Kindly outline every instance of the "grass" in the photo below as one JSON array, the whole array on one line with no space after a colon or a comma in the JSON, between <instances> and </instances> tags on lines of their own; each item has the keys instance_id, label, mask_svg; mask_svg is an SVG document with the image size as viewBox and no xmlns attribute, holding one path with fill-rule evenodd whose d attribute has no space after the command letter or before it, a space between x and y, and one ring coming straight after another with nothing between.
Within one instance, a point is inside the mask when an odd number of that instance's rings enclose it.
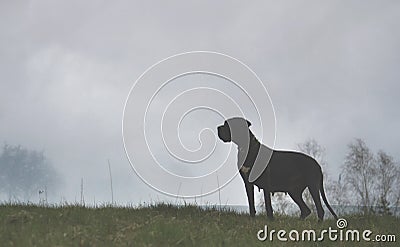
<instances>
[{"instance_id":1,"label":"grass","mask_svg":"<svg viewBox=\"0 0 400 247\"><path fill-rule=\"evenodd\" d=\"M179 207L166 204L161 204L152 206L135 208L129 207L111 207L87 208L78 206L44 207L29 205L0 205L0 246L7 246L288 246L379 246L379 243L351 242L332 242L327 238L322 242L279 242L276 238L272 241L260 242L256 236L257 232L267 224L269 229L283 229L288 232L293 229L300 232L305 229L313 229L317 231L331 227L336 229L336 222L332 219L328 219L319 224L314 216L302 221L296 217L286 216L276 216L275 221L268 221L264 215L259 215L252 219L246 214L240 214L228 210L218 211L217 207L205 209L190 205ZM375 234L396 234L399 239L400 219L390 216L367 216L354 215L345 217L348 223L347 229L371 230ZM385 243L390 246L396 246L396 243Z\"/></svg>"}]
</instances>

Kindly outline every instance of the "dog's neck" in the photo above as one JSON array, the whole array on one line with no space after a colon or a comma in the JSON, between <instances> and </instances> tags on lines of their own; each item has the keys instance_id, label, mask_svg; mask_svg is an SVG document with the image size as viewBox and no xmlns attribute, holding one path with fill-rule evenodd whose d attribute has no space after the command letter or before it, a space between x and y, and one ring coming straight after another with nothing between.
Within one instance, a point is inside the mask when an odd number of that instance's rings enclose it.
<instances>
[{"instance_id":1,"label":"dog's neck","mask_svg":"<svg viewBox=\"0 0 400 247\"><path fill-rule=\"evenodd\" d=\"M270 148L265 145L262 145L257 139L251 131L249 131L249 139L248 143L237 143L238 147L238 165L240 170L246 174L248 174L253 167L253 166L256 161L257 157L261 158L262 160L265 155L270 156L272 155L273 149ZM262 146L264 147L264 151L263 151L261 156L259 157L258 155L259 151Z\"/></svg>"},{"instance_id":2,"label":"dog's neck","mask_svg":"<svg viewBox=\"0 0 400 247\"><path fill-rule=\"evenodd\" d=\"M255 148L260 146L260 143L252 132L249 129L249 140L248 144L246 143L236 143L238 148L238 152L243 153L247 153L249 148Z\"/></svg>"}]
</instances>

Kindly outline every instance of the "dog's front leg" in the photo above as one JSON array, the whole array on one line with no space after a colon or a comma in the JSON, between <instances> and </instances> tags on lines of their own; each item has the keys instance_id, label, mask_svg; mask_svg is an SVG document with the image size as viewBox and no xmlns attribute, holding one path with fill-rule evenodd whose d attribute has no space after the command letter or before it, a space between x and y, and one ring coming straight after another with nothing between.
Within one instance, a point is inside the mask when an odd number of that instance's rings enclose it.
<instances>
[{"instance_id":1,"label":"dog's front leg","mask_svg":"<svg viewBox=\"0 0 400 247\"><path fill-rule=\"evenodd\" d=\"M254 197L254 185L253 185L249 183L245 183L246 191L248 199L250 214L251 217L254 217L256 212L255 210Z\"/></svg>"},{"instance_id":2,"label":"dog's front leg","mask_svg":"<svg viewBox=\"0 0 400 247\"><path fill-rule=\"evenodd\" d=\"M245 174L242 173L244 172L240 172L240 173L245 184L245 187L248 200L249 208L250 212L250 216L253 217L255 216L256 210L255 212L254 195L254 185L248 182L248 179Z\"/></svg>"}]
</instances>

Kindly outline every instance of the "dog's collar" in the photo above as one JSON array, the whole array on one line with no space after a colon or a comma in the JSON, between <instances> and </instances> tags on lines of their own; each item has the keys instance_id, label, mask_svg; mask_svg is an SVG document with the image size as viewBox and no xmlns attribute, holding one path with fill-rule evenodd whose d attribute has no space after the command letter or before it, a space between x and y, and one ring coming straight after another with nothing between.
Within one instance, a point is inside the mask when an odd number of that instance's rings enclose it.
<instances>
[{"instance_id":1,"label":"dog's collar","mask_svg":"<svg viewBox=\"0 0 400 247\"><path fill-rule=\"evenodd\" d=\"M243 173L247 174L250 170L250 167L246 167L243 165L240 169Z\"/></svg>"},{"instance_id":2,"label":"dog's collar","mask_svg":"<svg viewBox=\"0 0 400 247\"><path fill-rule=\"evenodd\" d=\"M254 135L253 137L252 135L251 140L247 149L247 153L249 151L252 145L252 143L254 147L255 143L259 144L259 142ZM242 153L246 153L246 148L238 146L238 152Z\"/></svg>"}]
</instances>

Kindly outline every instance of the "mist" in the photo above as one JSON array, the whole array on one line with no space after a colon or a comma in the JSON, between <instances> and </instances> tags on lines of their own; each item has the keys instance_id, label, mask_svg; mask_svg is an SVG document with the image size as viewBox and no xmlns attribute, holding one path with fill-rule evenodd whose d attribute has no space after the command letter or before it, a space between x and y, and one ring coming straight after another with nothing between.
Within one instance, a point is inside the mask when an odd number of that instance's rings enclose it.
<instances>
[{"instance_id":1,"label":"mist","mask_svg":"<svg viewBox=\"0 0 400 247\"><path fill-rule=\"evenodd\" d=\"M49 195L49 201L56 203L63 201L72 202L79 201L82 182L86 203L106 203L111 201L110 180L107 160L110 160L113 183L114 201L120 205L149 203L157 201L181 202L181 199L164 195L146 185L133 170L124 151L121 126L123 109L130 89L137 78L150 66L171 55L194 50L203 50L220 52L236 58L248 65L261 79L271 98L276 116L276 134L275 149L295 149L298 143L313 138L326 148L327 170L337 177L345 155L347 144L356 138L362 138L374 150L383 149L399 160L398 142L400 135L396 128L400 123L397 107L400 102L399 91L400 33L398 28L400 5L397 1L374 2L338 1L306 1L295 3L287 1L265 1L258 3L204 1L200 3L119 1L111 3L104 1L72 1L64 2L46 1L2 2L0 7L0 142L15 145L21 145L32 150L42 150L62 179L62 186ZM242 181L237 177L216 193L195 200L202 203L247 204ZM190 131L183 138L188 146L197 147L198 141ZM213 123L217 121L206 114L199 117ZM40 199L33 196L31 200L35 202Z\"/></svg>"}]
</instances>

